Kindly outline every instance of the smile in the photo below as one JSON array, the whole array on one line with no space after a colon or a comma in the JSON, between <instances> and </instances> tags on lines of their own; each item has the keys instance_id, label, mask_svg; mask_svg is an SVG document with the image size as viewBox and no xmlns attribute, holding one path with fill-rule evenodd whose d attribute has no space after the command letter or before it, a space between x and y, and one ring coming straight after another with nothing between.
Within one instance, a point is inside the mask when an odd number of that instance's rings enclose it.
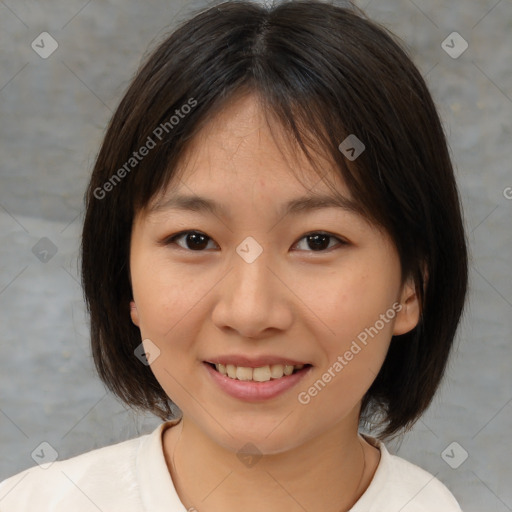
<instances>
[{"instance_id":1,"label":"smile","mask_svg":"<svg viewBox=\"0 0 512 512\"><path fill-rule=\"evenodd\" d=\"M254 368L229 364L225 365L221 363L214 364L209 362L220 374L230 378L242 381L266 382L275 379L279 379L284 376L288 376L305 367L306 365L302 364L296 365L287 365L279 364L267 365Z\"/></svg>"},{"instance_id":2,"label":"smile","mask_svg":"<svg viewBox=\"0 0 512 512\"><path fill-rule=\"evenodd\" d=\"M251 402L259 402L277 397L296 386L313 368L311 364L302 364L292 365L276 364L254 367L237 366L230 364L215 363L204 361L203 365L216 387L225 393L236 399Z\"/></svg>"}]
</instances>

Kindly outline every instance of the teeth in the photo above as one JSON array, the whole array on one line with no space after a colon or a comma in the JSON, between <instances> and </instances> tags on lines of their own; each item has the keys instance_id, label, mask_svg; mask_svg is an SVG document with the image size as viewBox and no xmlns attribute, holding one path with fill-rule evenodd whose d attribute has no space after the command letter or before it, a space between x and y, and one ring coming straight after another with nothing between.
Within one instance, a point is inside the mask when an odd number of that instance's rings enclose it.
<instances>
[{"instance_id":1,"label":"teeth","mask_svg":"<svg viewBox=\"0 0 512 512\"><path fill-rule=\"evenodd\" d=\"M226 373L223 374L226 375L226 374L231 378L236 379L236 367L233 365L230 364L226 365ZM216 365L217 370L220 371L220 365Z\"/></svg>"},{"instance_id":2,"label":"teeth","mask_svg":"<svg viewBox=\"0 0 512 512\"><path fill-rule=\"evenodd\" d=\"M252 369L252 378L254 381L261 382L269 381L271 378L271 371L269 366L263 366L265 367L260 367Z\"/></svg>"},{"instance_id":3,"label":"teeth","mask_svg":"<svg viewBox=\"0 0 512 512\"><path fill-rule=\"evenodd\" d=\"M270 367L271 377L274 378L274 379L282 377L284 374L284 366L282 365L273 365Z\"/></svg>"},{"instance_id":4,"label":"teeth","mask_svg":"<svg viewBox=\"0 0 512 512\"><path fill-rule=\"evenodd\" d=\"M304 366L304 364L294 365L296 366L277 364L254 368L246 367L240 367L230 364L225 365L218 363L220 364L214 364L218 372L233 379L244 381L249 381L264 382L290 375L296 370L301 370Z\"/></svg>"},{"instance_id":5,"label":"teeth","mask_svg":"<svg viewBox=\"0 0 512 512\"><path fill-rule=\"evenodd\" d=\"M284 371L283 371L285 375L291 375L293 372L293 366L287 365L284 367Z\"/></svg>"},{"instance_id":6,"label":"teeth","mask_svg":"<svg viewBox=\"0 0 512 512\"><path fill-rule=\"evenodd\" d=\"M253 375L253 371L251 368L243 367L236 367L236 378L239 380L252 380Z\"/></svg>"}]
</instances>

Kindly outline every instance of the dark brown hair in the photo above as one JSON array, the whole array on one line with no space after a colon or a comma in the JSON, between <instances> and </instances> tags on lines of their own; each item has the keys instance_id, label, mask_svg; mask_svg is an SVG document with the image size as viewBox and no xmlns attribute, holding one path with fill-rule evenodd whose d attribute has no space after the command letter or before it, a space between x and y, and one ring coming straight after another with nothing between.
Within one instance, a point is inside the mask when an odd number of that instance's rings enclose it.
<instances>
[{"instance_id":1,"label":"dark brown hair","mask_svg":"<svg viewBox=\"0 0 512 512\"><path fill-rule=\"evenodd\" d=\"M173 405L150 370L133 355L141 340L140 330L130 320L129 303L132 298L129 267L130 236L134 215L168 185L188 144L204 122L242 91L256 93L265 112L282 125L314 165L314 152L322 151L335 164L350 191L370 220L390 235L399 253L403 277L414 277L422 306L421 322L410 333L393 337L385 363L362 402L361 419L380 418L381 439L410 427L428 407L442 379L463 308L467 285L467 252L459 199L445 136L432 99L423 78L394 36L352 5L339 6L318 1L285 1L271 7L244 1L223 3L195 13L162 42L141 66L111 120L95 164L85 198L86 210L81 247L82 283L90 319L92 350L98 373L109 389L131 406L152 411L163 419L171 418ZM350 161L337 146L351 133L366 145L358 160ZM138 151L155 143L142 159Z\"/></svg>"}]
</instances>

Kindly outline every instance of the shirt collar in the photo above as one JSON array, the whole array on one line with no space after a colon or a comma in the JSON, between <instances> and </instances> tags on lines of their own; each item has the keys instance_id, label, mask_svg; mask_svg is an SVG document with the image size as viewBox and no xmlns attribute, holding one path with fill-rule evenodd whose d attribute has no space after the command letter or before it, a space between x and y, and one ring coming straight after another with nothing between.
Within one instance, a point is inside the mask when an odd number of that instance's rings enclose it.
<instances>
[{"instance_id":1,"label":"shirt collar","mask_svg":"<svg viewBox=\"0 0 512 512\"><path fill-rule=\"evenodd\" d=\"M378 501L377 496L386 486L386 482L389 476L389 472L391 460L390 459L391 456L384 444L376 438L367 435L361 434L364 439L380 451L380 460L371 482L363 494L350 510L349 512L369 512Z\"/></svg>"},{"instance_id":2,"label":"shirt collar","mask_svg":"<svg viewBox=\"0 0 512 512\"><path fill-rule=\"evenodd\" d=\"M137 474L142 502L146 512L187 512L187 510L180 500L175 488L165 460L162 435L165 429L177 424L181 418L162 423L150 434L144 437L139 448L137 456Z\"/></svg>"},{"instance_id":3,"label":"shirt collar","mask_svg":"<svg viewBox=\"0 0 512 512\"><path fill-rule=\"evenodd\" d=\"M141 498L146 512L188 512L180 500L174 485L165 460L162 437L164 430L177 424L181 418L162 423L150 434L143 438L137 456L137 475L141 496ZM390 455L384 444L377 439L363 434L364 439L381 451L379 464L369 486L357 502L350 510L350 512L367 512L371 505L376 503L376 497L380 490L384 488L388 473L390 462Z\"/></svg>"}]
</instances>

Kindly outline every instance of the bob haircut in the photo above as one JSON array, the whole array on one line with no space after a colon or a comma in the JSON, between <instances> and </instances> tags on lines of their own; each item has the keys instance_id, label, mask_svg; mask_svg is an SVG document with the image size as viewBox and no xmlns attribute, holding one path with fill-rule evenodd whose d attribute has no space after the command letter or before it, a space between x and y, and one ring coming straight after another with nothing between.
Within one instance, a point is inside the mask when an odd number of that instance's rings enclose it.
<instances>
[{"instance_id":1,"label":"bob haircut","mask_svg":"<svg viewBox=\"0 0 512 512\"><path fill-rule=\"evenodd\" d=\"M129 263L131 231L134 217L175 179L188 142L224 104L244 92L256 93L264 113L283 127L288 139L299 146L313 166L320 151L330 159L368 220L391 237L399 254L403 280L413 277L422 308L419 323L411 332L393 338L382 368L362 400L360 420L379 428L378 438L385 439L410 428L430 404L444 374L456 331L463 311L468 279L468 257L460 202L446 140L436 108L422 76L395 37L348 2L341 6L317 1L284 1L270 7L246 1L228 1L195 12L193 17L185 21L144 60L109 124L84 198L86 208L81 245L81 278L90 322L93 359L99 375L109 389L131 407L149 410L164 420L173 417L174 404L165 393L149 368L133 354L141 340L140 330L130 320L129 303L132 299ZM358 159L348 158L338 147L352 133L366 145Z\"/></svg>"}]
</instances>

